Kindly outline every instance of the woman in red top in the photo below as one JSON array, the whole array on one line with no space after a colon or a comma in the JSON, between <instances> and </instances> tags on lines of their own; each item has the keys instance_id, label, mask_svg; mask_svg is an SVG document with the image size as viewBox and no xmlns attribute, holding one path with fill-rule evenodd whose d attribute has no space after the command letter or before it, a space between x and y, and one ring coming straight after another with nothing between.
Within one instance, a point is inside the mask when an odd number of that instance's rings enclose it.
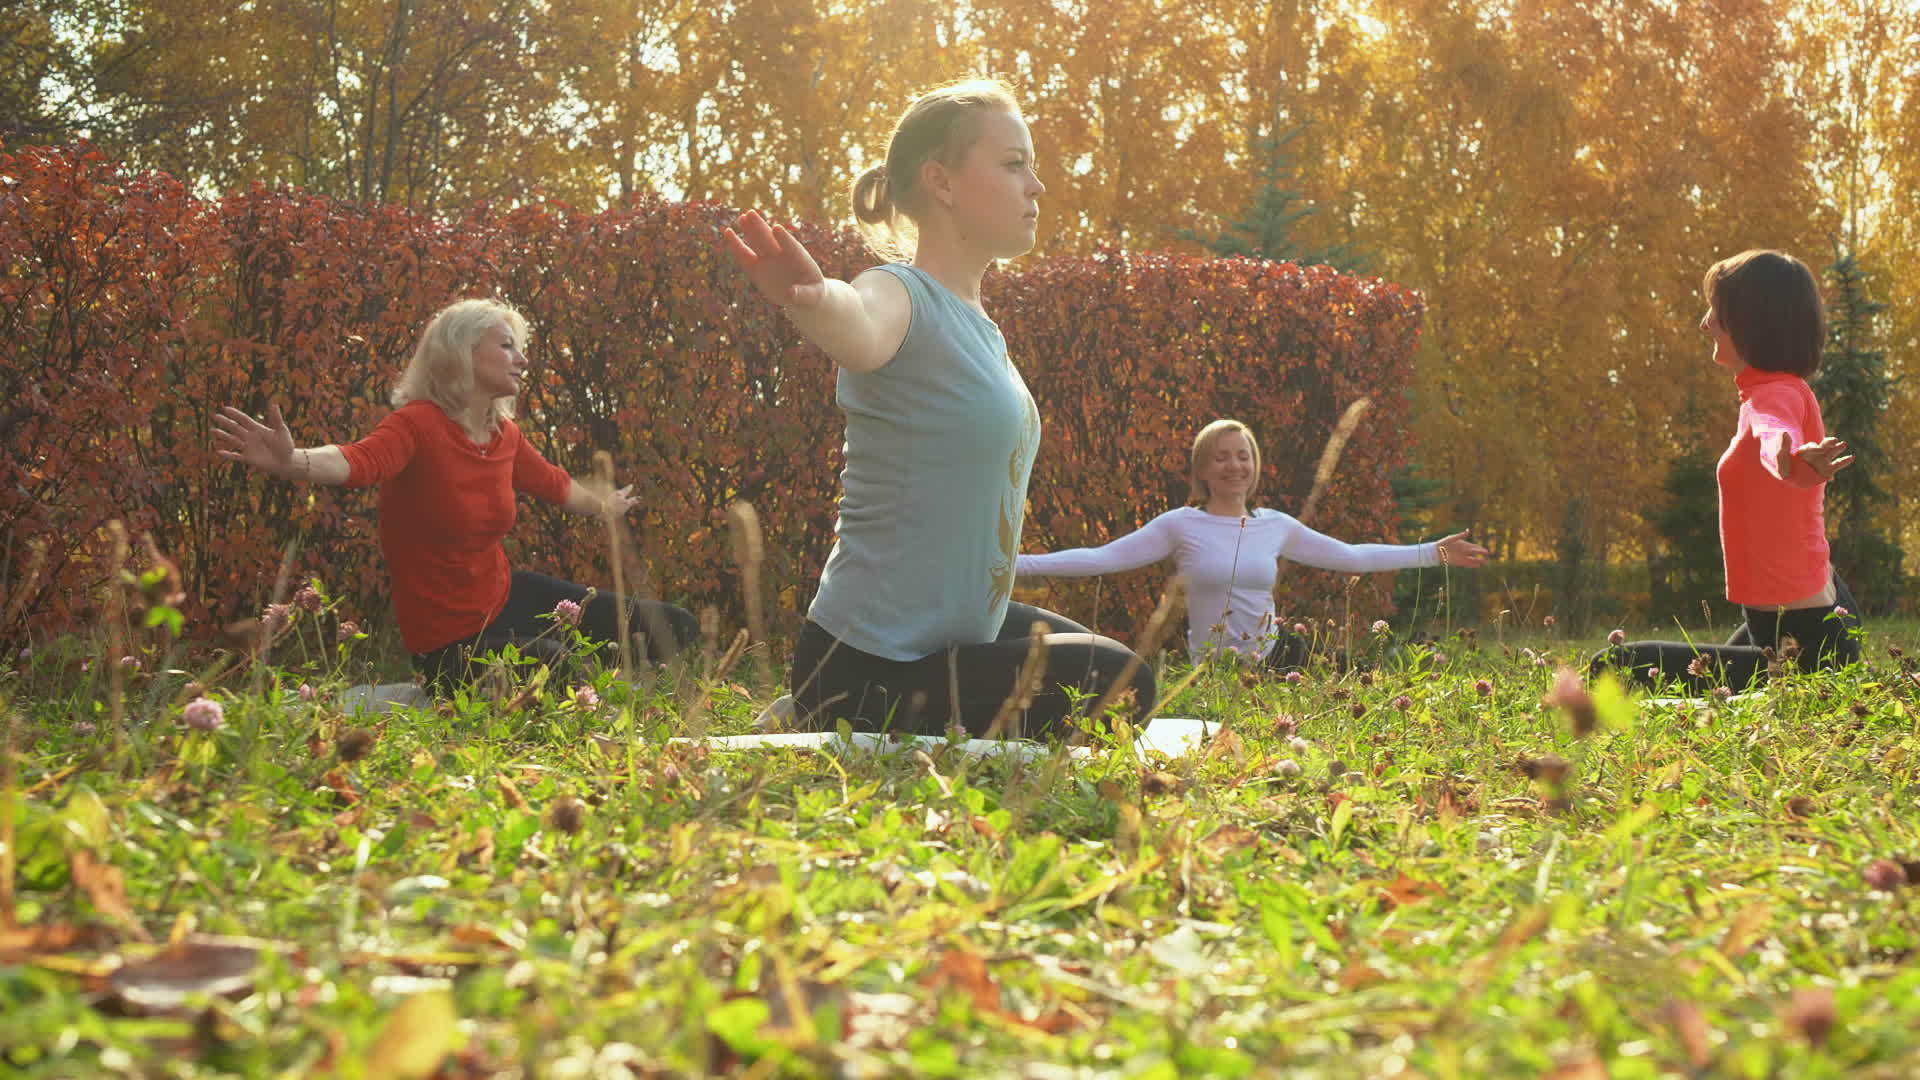
<instances>
[{"instance_id":1,"label":"woman in red top","mask_svg":"<svg viewBox=\"0 0 1920 1080\"><path fill-rule=\"evenodd\" d=\"M517 491L586 516L635 505L630 487L602 495L578 483L532 448L512 420L514 401L524 381L526 321L514 308L493 300L463 300L434 315L391 398L396 409L367 436L353 444L296 449L278 406L270 406L266 425L229 406L214 418L221 455L285 479L357 487L380 485L380 542L391 573L396 621L417 668L441 691L469 675L469 661L510 644L549 663L564 655L547 615L565 611L589 638L609 643L625 632L645 634L651 657L664 660L697 638L698 621L683 608L641 600L622 619L613 596L603 592L588 600L586 587L529 571L509 569L502 541L515 521Z\"/></svg>"},{"instance_id":2,"label":"woman in red top","mask_svg":"<svg viewBox=\"0 0 1920 1080\"><path fill-rule=\"evenodd\" d=\"M1824 314L1815 278L1801 261L1778 251L1752 250L1714 264L1702 284L1709 307L1699 326L1714 342L1713 361L1731 373L1740 398L1738 427L1718 465L1719 517L1728 599L1744 609L1745 623L1726 646L1701 646L1672 642L1634 642L1609 648L1594 659L1593 668L1624 667L1638 681L1656 686L1678 682L1695 691L1721 683L1741 690L1766 676L1767 648L1783 654L1790 638L1799 650L1794 658L1802 670L1846 665L1859 659L1855 605L1831 567L1823 513L1824 487L1836 472L1853 462L1844 442L1826 435L1818 403L1805 379L1818 369L1824 340Z\"/></svg>"}]
</instances>

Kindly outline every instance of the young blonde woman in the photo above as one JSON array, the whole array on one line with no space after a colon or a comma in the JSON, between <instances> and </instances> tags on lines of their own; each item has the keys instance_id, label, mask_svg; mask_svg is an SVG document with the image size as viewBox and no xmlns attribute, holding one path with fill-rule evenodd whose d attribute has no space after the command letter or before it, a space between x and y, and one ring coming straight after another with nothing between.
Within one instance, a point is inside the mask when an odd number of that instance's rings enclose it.
<instances>
[{"instance_id":1,"label":"young blonde woman","mask_svg":"<svg viewBox=\"0 0 1920 1080\"><path fill-rule=\"evenodd\" d=\"M859 177L851 192L856 217L880 249L905 258L865 271L849 282L826 278L801 243L750 211L724 241L756 287L837 363L837 400L847 419L837 535L792 661L792 690L799 713L815 727L847 719L863 726L937 734L955 722L976 736L986 730L1015 687L1036 621L1046 626L1047 664L1024 718L1024 732L1044 738L1065 732L1071 711L1068 690L1105 691L1133 656L1126 647L1053 613L1010 602L1030 470L1040 443L1040 415L980 297L982 277L993 262L1022 255L1035 245L1042 194L1031 134L1010 92L996 81L971 81L935 89L916 100L895 125L884 162ZM1152 707L1153 675L1140 665L1129 686L1137 711Z\"/></svg>"},{"instance_id":2,"label":"young blonde woman","mask_svg":"<svg viewBox=\"0 0 1920 1080\"><path fill-rule=\"evenodd\" d=\"M579 514L598 515L609 507L623 513L636 503L629 486L602 496L544 459L513 423L514 403L525 382L527 325L520 312L501 302L475 299L450 304L429 322L391 400L396 409L365 437L351 444L296 448L278 406L271 406L265 423L229 406L213 418L219 454L285 480L357 487L379 486L381 547L390 569L395 618L417 670L442 692L468 677L472 660L513 644L546 663L561 657L550 616L565 601L578 606L578 625L587 637L609 644L624 632L645 633L651 656L665 659L698 637L698 621L685 609L649 601L634 602L623 615L611 593L599 592L589 601L586 587L535 572L510 569L502 541L516 519L516 493L527 494Z\"/></svg>"},{"instance_id":3,"label":"young blonde woman","mask_svg":"<svg viewBox=\"0 0 1920 1080\"><path fill-rule=\"evenodd\" d=\"M1187 585L1189 655L1196 660L1216 655L1233 655L1288 669L1305 666L1309 643L1289 628L1277 624L1272 599L1281 559L1348 574L1440 565L1471 569L1483 565L1489 554L1463 531L1434 542L1410 545L1349 544L1317 532L1283 512L1250 506L1262 472L1260 450L1252 431L1241 421L1221 418L1205 426L1193 441L1190 458L1191 497L1195 504L1165 512L1135 531L1099 547L1020 556L1016 564L1019 575L1077 577L1121 572L1172 559Z\"/></svg>"}]
</instances>

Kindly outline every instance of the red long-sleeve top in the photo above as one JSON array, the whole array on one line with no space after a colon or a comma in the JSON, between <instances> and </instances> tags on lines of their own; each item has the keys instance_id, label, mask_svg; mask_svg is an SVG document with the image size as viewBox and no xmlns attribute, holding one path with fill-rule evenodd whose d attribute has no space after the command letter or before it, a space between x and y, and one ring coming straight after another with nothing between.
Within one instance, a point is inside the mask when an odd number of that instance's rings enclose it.
<instances>
[{"instance_id":1,"label":"red long-sleeve top","mask_svg":"<svg viewBox=\"0 0 1920 1080\"><path fill-rule=\"evenodd\" d=\"M511 421L502 419L497 436L486 446L475 444L462 427L434 403L416 400L394 411L363 439L340 447L350 467L346 487L380 486L380 539L391 577L396 620L408 650L422 654L480 633L505 607L511 576L502 541L516 520L516 491L562 505L570 493L572 477L540 456Z\"/></svg>"},{"instance_id":2,"label":"red long-sleeve top","mask_svg":"<svg viewBox=\"0 0 1920 1080\"><path fill-rule=\"evenodd\" d=\"M1784 473L1777 458L1783 439L1788 450L1826 437L1819 405L1806 381L1798 376L1746 367L1735 376L1741 403L1735 436L1718 463L1719 518L1728 600L1746 607L1764 608L1799 602L1824 590L1829 580L1829 547L1825 532L1823 502L1825 483L1812 468L1793 455Z\"/></svg>"}]
</instances>

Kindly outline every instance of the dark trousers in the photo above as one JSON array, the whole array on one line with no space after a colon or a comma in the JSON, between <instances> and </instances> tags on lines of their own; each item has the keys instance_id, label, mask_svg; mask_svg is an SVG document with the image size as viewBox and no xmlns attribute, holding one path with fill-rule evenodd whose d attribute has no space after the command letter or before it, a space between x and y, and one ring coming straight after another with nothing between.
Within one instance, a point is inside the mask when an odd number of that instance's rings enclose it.
<instances>
[{"instance_id":1,"label":"dark trousers","mask_svg":"<svg viewBox=\"0 0 1920 1080\"><path fill-rule=\"evenodd\" d=\"M1303 671L1311 658L1311 647L1307 638L1289 628L1275 627L1275 641L1262 661L1264 666L1279 672ZM1336 658L1336 666L1344 669L1345 664Z\"/></svg>"},{"instance_id":2,"label":"dark trousers","mask_svg":"<svg viewBox=\"0 0 1920 1080\"><path fill-rule=\"evenodd\" d=\"M1123 644L1091 632L1071 619L1028 605L1012 602L995 641L950 648L913 661L893 661L850 647L809 619L803 628L791 668L791 687L802 726L823 730L847 719L858 730L942 735L956 719L970 736L984 735L1013 691L1030 652L1032 623L1048 626L1046 659L1029 707L1015 729L1028 738L1051 739L1071 733L1069 687L1098 697L1117 678L1134 654ZM1131 679L1133 717L1144 722L1156 701L1156 684L1153 669L1142 661Z\"/></svg>"},{"instance_id":3,"label":"dark trousers","mask_svg":"<svg viewBox=\"0 0 1920 1080\"><path fill-rule=\"evenodd\" d=\"M629 600L629 612L622 619L614 594L598 590L589 601L587 587L532 571L513 571L508 599L499 614L479 634L413 657L414 666L440 694L476 676L487 657L512 644L528 662L563 668L571 662L572 637L549 616L562 599L582 605L579 629L584 637L598 644L598 655L604 660L618 655L618 642L623 635L644 634L648 659L661 663L699 640L699 621L683 608L651 600Z\"/></svg>"},{"instance_id":4,"label":"dark trousers","mask_svg":"<svg viewBox=\"0 0 1920 1080\"><path fill-rule=\"evenodd\" d=\"M1589 666L1592 674L1615 668L1635 683L1656 688L1679 684L1685 692L1699 694L1723 685L1739 692L1764 682L1768 677L1768 649L1781 664L1791 662L1801 671L1842 667L1860 660L1862 650L1850 631L1860 626L1857 604L1844 582L1835 574L1836 605L1783 611L1744 608L1745 621L1723 646L1664 641L1637 641L1609 647L1596 655ZM1784 653L1784 644L1790 637L1799 650L1790 660Z\"/></svg>"}]
</instances>

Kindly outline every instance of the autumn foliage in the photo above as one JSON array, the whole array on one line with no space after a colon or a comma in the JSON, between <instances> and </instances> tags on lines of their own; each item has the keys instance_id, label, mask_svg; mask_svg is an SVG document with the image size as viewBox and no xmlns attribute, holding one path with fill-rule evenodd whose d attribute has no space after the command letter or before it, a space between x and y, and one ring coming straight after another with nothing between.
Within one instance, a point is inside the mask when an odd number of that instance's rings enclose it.
<instances>
[{"instance_id":1,"label":"autumn foliage","mask_svg":"<svg viewBox=\"0 0 1920 1080\"><path fill-rule=\"evenodd\" d=\"M757 506L767 531L767 593L779 599L775 631L794 628L831 543L842 420L833 403L833 369L713 246L723 207L643 198L591 215L549 203L448 221L261 186L209 203L162 175L127 175L90 152L34 149L0 157L0 334L9 352L0 404L0 586L26 602L7 635L85 625L105 574L103 526L120 517L180 563L195 626L256 613L266 600L287 544L298 540L294 577L318 576L363 619L387 610L373 492L294 485L252 474L213 455L209 417L227 402L258 414L280 402L299 445L353 440L387 413L386 394L428 316L460 295L500 295L525 310L534 328L534 373L520 422L551 460L586 475L595 449L612 453L617 479L651 495L633 518L641 582L668 599L738 615L740 583L727 546L725 508L738 498ZM1039 402L1045 427L1024 549L1103 542L1184 501L1186 447L1200 424L1223 414L1247 420L1261 436L1269 465L1262 487L1268 504L1296 510L1339 410L1360 395L1375 401L1312 524L1352 540L1392 540L1397 523L1386 474L1406 458L1406 395L1423 304L1403 287L1317 268L1112 251L1028 262L990 278L987 300ZM602 584L611 580L607 543L592 524L525 502L509 551L518 564ZM1156 574L1050 588L1039 599L1124 636L1151 609ZM802 225L797 231L831 274L851 274L871 261L852 233ZM1297 611L1345 612L1343 581L1296 572L1288 579ZM1355 615L1379 610L1377 588L1355 594Z\"/></svg>"}]
</instances>

